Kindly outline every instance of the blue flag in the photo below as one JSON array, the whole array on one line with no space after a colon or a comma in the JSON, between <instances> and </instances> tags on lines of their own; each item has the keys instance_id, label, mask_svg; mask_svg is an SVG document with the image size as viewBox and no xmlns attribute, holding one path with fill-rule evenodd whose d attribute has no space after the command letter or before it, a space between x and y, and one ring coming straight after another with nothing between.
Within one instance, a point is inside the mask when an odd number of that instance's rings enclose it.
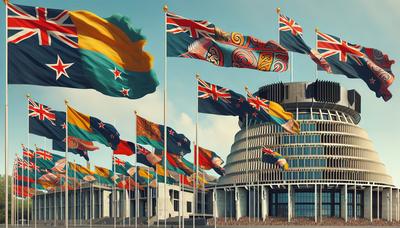
<instances>
[{"instance_id":1,"label":"blue flag","mask_svg":"<svg viewBox=\"0 0 400 228\"><path fill-rule=\"evenodd\" d=\"M35 102L33 99L29 98L29 133L35 134L41 136L51 139L60 140L64 140L66 133L65 116L65 112L54 111L49 107L45 105Z\"/></svg>"},{"instance_id":2,"label":"blue flag","mask_svg":"<svg viewBox=\"0 0 400 228\"><path fill-rule=\"evenodd\" d=\"M198 81L198 108L200 113L206 113L210 114L223 115L238 116L242 120L247 114L249 119L257 119L263 122L267 122L271 120L269 116L258 110L254 109L244 96L226 88L207 82L199 78Z\"/></svg>"},{"instance_id":3,"label":"blue flag","mask_svg":"<svg viewBox=\"0 0 400 228\"><path fill-rule=\"evenodd\" d=\"M325 59L316 51L312 49L307 45L303 39L303 30L301 26L292 19L282 14L279 14L279 43L283 46L290 51L309 55L312 60L320 67L326 71L331 73L331 68Z\"/></svg>"},{"instance_id":4,"label":"blue flag","mask_svg":"<svg viewBox=\"0 0 400 228\"><path fill-rule=\"evenodd\" d=\"M386 102L393 96L387 88L394 82L394 76L390 68L394 61L391 60L379 50L371 48L367 48L362 46L350 43L337 37L319 32L317 32L317 47L322 56L328 62L332 69L332 74L343 74L350 78L360 78L365 82L372 91L374 91L377 97L382 97Z\"/></svg>"}]
</instances>

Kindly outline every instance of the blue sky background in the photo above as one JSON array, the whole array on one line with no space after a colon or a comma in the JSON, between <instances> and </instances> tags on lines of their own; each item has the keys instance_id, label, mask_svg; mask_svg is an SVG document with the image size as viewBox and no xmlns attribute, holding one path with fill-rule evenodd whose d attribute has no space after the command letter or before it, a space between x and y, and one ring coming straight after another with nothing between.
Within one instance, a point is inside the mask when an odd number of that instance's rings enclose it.
<instances>
[{"instance_id":1,"label":"blue sky background","mask_svg":"<svg viewBox=\"0 0 400 228\"><path fill-rule=\"evenodd\" d=\"M314 28L318 27L323 32L338 36L350 42L379 49L388 54L392 59L399 60L400 51L398 47L400 32L398 28L400 2L395 0L366 1L354 0L320 1L316 0L280 1L267 1L263 0L243 1L238 0L214 1L209 0L197 1L180 0L176 1L133 1L121 0L117 1L101 0L84 1L72 0L24 1L16 0L11 3L75 10L89 10L103 17L118 14L130 17L134 27L140 28L149 41L144 48L154 56L154 68L160 80L160 85L155 93L138 100L108 97L92 90L82 90L62 88L21 85L9 85L9 139L10 166L16 152L21 154L21 143L28 144L27 102L25 96L28 92L38 101L48 105L56 110L64 110L64 99L68 99L72 107L82 112L99 118L106 122L114 124L121 134L121 138L135 141L134 109L145 118L162 123L164 70L164 17L162 6L167 2L170 11L188 18L208 20L226 31L235 31L254 36L263 40L278 39L276 7L280 7L283 13L297 21L303 27L305 40L310 46L315 47ZM290 81L290 73L269 73L246 69L228 68L220 68L206 62L186 59L170 58L168 62L168 125L185 134L191 139L195 140L196 100L196 87L195 74L199 73L202 78L244 94L245 84L253 91L266 84L281 81L286 82ZM318 79L340 82L347 89L356 89L362 96L362 118L360 124L368 133L380 158L384 162L396 185L400 184L400 170L397 144L400 138L400 124L397 119L400 115L400 98L398 78L390 87L393 97L388 103L376 98L363 81L355 79L349 79L341 75L329 75L320 71ZM238 131L237 118L199 114L199 145L215 151L225 159L230 150L234 134ZM294 54L294 81L313 81L316 77L314 64L307 55ZM4 153L5 55L1 54L0 59L1 79L0 86L1 95L0 106L0 148ZM90 159L97 165L111 168L111 150L100 145L100 150L90 153ZM5 6L1 3L0 16L2 22L0 26L1 35L0 52L5 53ZM51 141L34 135L30 135L30 147L36 144L51 149ZM71 159L83 164L84 160L74 155L69 155ZM392 68L395 75L400 72L398 62ZM4 160L2 152L0 172L4 173ZM125 157L129 162L134 162L134 157Z\"/></svg>"}]
</instances>

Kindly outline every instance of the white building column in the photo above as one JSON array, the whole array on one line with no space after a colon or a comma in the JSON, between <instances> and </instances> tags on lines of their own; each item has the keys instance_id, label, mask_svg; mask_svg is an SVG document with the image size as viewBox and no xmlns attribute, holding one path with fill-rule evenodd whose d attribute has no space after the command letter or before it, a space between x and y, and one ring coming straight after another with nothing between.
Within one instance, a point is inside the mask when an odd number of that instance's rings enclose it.
<instances>
[{"instance_id":1,"label":"white building column","mask_svg":"<svg viewBox=\"0 0 400 228\"><path fill-rule=\"evenodd\" d=\"M292 188L290 184L287 186L288 192L288 214L287 212L288 216L287 218L289 223L290 221L291 223L292 213L292 191L291 187Z\"/></svg>"},{"instance_id":2,"label":"white building column","mask_svg":"<svg viewBox=\"0 0 400 228\"><path fill-rule=\"evenodd\" d=\"M123 190L124 196L124 218L128 218L130 215L130 211L131 207L130 209L129 195L129 191L127 190ZM148 211L151 211L151 208L148 208ZM149 198L150 196L148 195L147 197Z\"/></svg>"},{"instance_id":3,"label":"white building column","mask_svg":"<svg viewBox=\"0 0 400 228\"><path fill-rule=\"evenodd\" d=\"M248 207L247 203L247 194L246 189L240 187L236 187L235 190L235 198L236 216L236 220L239 220L241 217L246 216L246 212Z\"/></svg>"},{"instance_id":4,"label":"white building column","mask_svg":"<svg viewBox=\"0 0 400 228\"><path fill-rule=\"evenodd\" d=\"M389 204L390 212L390 222L394 221L393 220L393 214L395 210L395 205L393 199L394 199L393 194L394 196L393 192L393 188L390 188L390 206Z\"/></svg>"},{"instance_id":5,"label":"white building column","mask_svg":"<svg viewBox=\"0 0 400 228\"><path fill-rule=\"evenodd\" d=\"M348 214L347 209L348 199L347 188L347 184L345 184L341 189L341 216L345 221L346 223L348 220Z\"/></svg>"},{"instance_id":6,"label":"white building column","mask_svg":"<svg viewBox=\"0 0 400 228\"><path fill-rule=\"evenodd\" d=\"M318 185L316 184L315 183L314 199L314 212L315 216L314 214L315 217L314 220L316 224L318 221Z\"/></svg>"},{"instance_id":7,"label":"white building column","mask_svg":"<svg viewBox=\"0 0 400 228\"><path fill-rule=\"evenodd\" d=\"M396 199L397 203L396 201L397 206L396 209L397 207L396 214L396 221L400 221L400 198L399 200L400 196L400 191L398 188L396 191L397 196Z\"/></svg>"},{"instance_id":8,"label":"white building column","mask_svg":"<svg viewBox=\"0 0 400 228\"><path fill-rule=\"evenodd\" d=\"M358 186L354 185L353 201L353 214L355 221L357 218L357 187Z\"/></svg>"},{"instance_id":9,"label":"white building column","mask_svg":"<svg viewBox=\"0 0 400 228\"><path fill-rule=\"evenodd\" d=\"M384 219L388 221L390 221L390 192L390 188L384 188L382 192L382 219Z\"/></svg>"},{"instance_id":10,"label":"white building column","mask_svg":"<svg viewBox=\"0 0 400 228\"><path fill-rule=\"evenodd\" d=\"M216 217L218 218L223 217L225 213L225 209L227 206L227 202L225 200L225 193L224 189L216 189L216 199L214 203L216 204Z\"/></svg>"},{"instance_id":11,"label":"white building column","mask_svg":"<svg viewBox=\"0 0 400 228\"><path fill-rule=\"evenodd\" d=\"M261 191L261 216L264 222L269 215L268 206L269 196L269 192L268 186L262 186Z\"/></svg>"},{"instance_id":12,"label":"white building column","mask_svg":"<svg viewBox=\"0 0 400 228\"><path fill-rule=\"evenodd\" d=\"M364 218L368 219L372 222L373 217L372 214L372 186L369 186L364 189Z\"/></svg>"},{"instance_id":13,"label":"white building column","mask_svg":"<svg viewBox=\"0 0 400 228\"><path fill-rule=\"evenodd\" d=\"M377 219L380 219L380 211L379 209L380 205L380 201L379 203L380 199L379 193L380 189L379 191L379 185L377 188L377 204L376 205L377 209L376 207L377 211Z\"/></svg>"}]
</instances>

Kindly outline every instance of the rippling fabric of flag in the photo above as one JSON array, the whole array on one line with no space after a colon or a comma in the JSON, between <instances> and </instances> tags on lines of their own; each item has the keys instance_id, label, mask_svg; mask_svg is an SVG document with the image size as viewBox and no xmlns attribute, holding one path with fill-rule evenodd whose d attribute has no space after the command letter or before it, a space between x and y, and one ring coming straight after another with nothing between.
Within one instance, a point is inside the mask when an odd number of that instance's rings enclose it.
<instances>
[{"instance_id":1,"label":"rippling fabric of flag","mask_svg":"<svg viewBox=\"0 0 400 228\"><path fill-rule=\"evenodd\" d=\"M158 149L163 149L164 145L163 144L163 136L161 132L160 125L157 124L147 120L143 118L138 115L136 115L136 132L137 142L144 145L150 145L155 148Z\"/></svg>"},{"instance_id":2,"label":"rippling fabric of flag","mask_svg":"<svg viewBox=\"0 0 400 228\"><path fill-rule=\"evenodd\" d=\"M100 120L96 118L79 112L69 106L67 107L68 127L68 135L87 141L96 141L101 143L115 150L120 141L119 137L119 133L114 126L108 123L105 123Z\"/></svg>"},{"instance_id":3,"label":"rippling fabric of flag","mask_svg":"<svg viewBox=\"0 0 400 228\"><path fill-rule=\"evenodd\" d=\"M143 118L136 114L137 119L136 123L137 131L136 129L137 138L137 142L144 145L150 145L156 149L160 150L164 150L164 125L156 124ZM167 126L167 148L169 153L173 153L177 154L184 155L191 152L190 146L191 142L185 135L177 132L173 129Z\"/></svg>"},{"instance_id":4,"label":"rippling fabric of flag","mask_svg":"<svg viewBox=\"0 0 400 228\"><path fill-rule=\"evenodd\" d=\"M157 164L160 164L161 160L159 157L145 148L139 145L135 145L137 146L137 161L140 163L145 165L149 167L156 167Z\"/></svg>"},{"instance_id":5,"label":"rippling fabric of flag","mask_svg":"<svg viewBox=\"0 0 400 228\"><path fill-rule=\"evenodd\" d=\"M356 44L352 44L335 36L327 34L321 32L317 32L317 46L318 50L331 66L333 74L342 74L350 78L360 78L366 83L371 90L375 92L376 97L381 97L387 102L392 96L392 95L388 88L393 82L395 78L391 70L391 65L395 63L387 55L376 49L364 47Z\"/></svg>"},{"instance_id":6,"label":"rippling fabric of flag","mask_svg":"<svg viewBox=\"0 0 400 228\"><path fill-rule=\"evenodd\" d=\"M217 173L222 176L226 173L222 165L224 162L221 157L220 157L214 152L206 149L199 146L198 163L198 164L201 169L208 170L212 169ZM197 164L197 153L196 149L197 147L195 145L195 156L194 154L195 162L193 163Z\"/></svg>"},{"instance_id":7,"label":"rippling fabric of flag","mask_svg":"<svg viewBox=\"0 0 400 228\"><path fill-rule=\"evenodd\" d=\"M65 126L65 112L55 111L49 107L43 104L37 102L30 98L28 98L29 103L28 107L29 117L29 133L35 134L41 136L51 139L64 140L66 131Z\"/></svg>"},{"instance_id":8,"label":"rippling fabric of flag","mask_svg":"<svg viewBox=\"0 0 400 228\"><path fill-rule=\"evenodd\" d=\"M66 161L65 157L52 153L40 148L36 148L36 153L35 151L37 165L41 167L52 171L61 173L65 172L65 169Z\"/></svg>"},{"instance_id":9,"label":"rippling fabric of flag","mask_svg":"<svg viewBox=\"0 0 400 228\"><path fill-rule=\"evenodd\" d=\"M100 149L92 143L94 142L86 141L69 135L68 140L68 148L69 146L68 152L71 152L78 155L82 157L87 161L89 161L88 151L92 151ZM57 140L53 140L52 143L52 149L54 150L61 151L65 152L65 147L66 145L65 138L61 141Z\"/></svg>"},{"instance_id":10,"label":"rippling fabric of flag","mask_svg":"<svg viewBox=\"0 0 400 228\"><path fill-rule=\"evenodd\" d=\"M28 107L29 115L29 133L35 134L41 136L51 139L53 139L53 150L65 151L66 123L66 116L65 112L57 111L52 110L51 108L43 104L37 102L30 98L28 98L29 103ZM94 146L92 142L85 141L71 136L69 136L69 152L79 155L83 157L87 160L89 160L87 153L87 151L97 150L99 148Z\"/></svg>"},{"instance_id":11,"label":"rippling fabric of flag","mask_svg":"<svg viewBox=\"0 0 400 228\"><path fill-rule=\"evenodd\" d=\"M252 93L246 89L248 97L248 101L252 106L252 107L258 111L256 115L252 116L252 118L264 119L269 120L274 123L281 126L286 132L293 134L300 132L300 126L299 122L294 119L293 113L285 111L283 107L278 103L255 96Z\"/></svg>"},{"instance_id":12,"label":"rippling fabric of flag","mask_svg":"<svg viewBox=\"0 0 400 228\"><path fill-rule=\"evenodd\" d=\"M114 156L113 165L113 170L114 168L115 165L115 169L114 171L117 173L119 173L126 176L132 176L135 174L136 170L136 168L131 164L127 161L125 161L119 158Z\"/></svg>"},{"instance_id":13,"label":"rippling fabric of flag","mask_svg":"<svg viewBox=\"0 0 400 228\"><path fill-rule=\"evenodd\" d=\"M303 39L303 30L301 26L292 19L282 14L279 14L279 43L289 51L305 54L309 55L313 61L326 71L331 73L331 68L325 59L316 51L312 49L307 45Z\"/></svg>"},{"instance_id":14,"label":"rippling fabric of flag","mask_svg":"<svg viewBox=\"0 0 400 228\"><path fill-rule=\"evenodd\" d=\"M226 88L210 83L198 78L198 110L200 113L204 113L220 115L243 116L256 112L247 101L247 100L244 96Z\"/></svg>"},{"instance_id":15,"label":"rippling fabric of flag","mask_svg":"<svg viewBox=\"0 0 400 228\"><path fill-rule=\"evenodd\" d=\"M287 162L285 158L280 154L277 152L275 152L269 148L264 147L263 149L262 147L262 161L266 163L275 164L282 169L286 171L289 167Z\"/></svg>"},{"instance_id":16,"label":"rippling fabric of flag","mask_svg":"<svg viewBox=\"0 0 400 228\"><path fill-rule=\"evenodd\" d=\"M21 182L21 186L23 182L24 188L31 188L30 191L31 193L35 191L35 189L40 190L51 189L55 187L55 186L59 184L60 180L58 176L48 171L46 167L42 167L40 163L34 163L34 161L29 161L27 156L23 159L17 158L16 162L17 168L17 180ZM36 184L35 182L36 179Z\"/></svg>"},{"instance_id":17,"label":"rippling fabric of flag","mask_svg":"<svg viewBox=\"0 0 400 228\"><path fill-rule=\"evenodd\" d=\"M96 180L95 175L94 177L94 172L87 168L78 164L70 162L69 165L69 170L68 175L71 177L76 177L77 180L83 180L88 182L92 182Z\"/></svg>"},{"instance_id":18,"label":"rippling fabric of flag","mask_svg":"<svg viewBox=\"0 0 400 228\"><path fill-rule=\"evenodd\" d=\"M226 32L205 20L193 20L187 19L169 12L167 14L167 57L177 57L192 58L207 61L217 66L224 67L232 67L253 69L263 71L282 72L287 70L288 54L286 49L274 41L269 41L265 42L251 36L247 36L240 33L234 32L230 33Z\"/></svg>"},{"instance_id":19,"label":"rippling fabric of flag","mask_svg":"<svg viewBox=\"0 0 400 228\"><path fill-rule=\"evenodd\" d=\"M119 181L119 177L116 175L115 175L113 171L103 167L95 166L94 175L99 183L110 185L112 185L117 182Z\"/></svg>"},{"instance_id":20,"label":"rippling fabric of flag","mask_svg":"<svg viewBox=\"0 0 400 228\"><path fill-rule=\"evenodd\" d=\"M153 57L142 49L147 40L138 30L132 27L128 18L123 16L113 15L107 18L102 18L88 11L71 11L18 5L7 3L8 35L8 71L9 84L29 84L47 86L54 86L87 89L94 89L106 95L117 97L126 97L132 99L139 98L154 92L159 83L152 68Z\"/></svg>"}]
</instances>

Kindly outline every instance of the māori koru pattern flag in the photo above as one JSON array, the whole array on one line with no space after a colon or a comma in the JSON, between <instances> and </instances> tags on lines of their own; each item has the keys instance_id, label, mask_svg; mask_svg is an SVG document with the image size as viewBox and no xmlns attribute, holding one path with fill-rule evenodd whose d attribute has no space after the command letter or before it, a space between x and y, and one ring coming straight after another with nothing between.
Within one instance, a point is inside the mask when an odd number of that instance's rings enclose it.
<instances>
[{"instance_id":1,"label":"m\u0101ori koru pattern flag","mask_svg":"<svg viewBox=\"0 0 400 228\"><path fill-rule=\"evenodd\" d=\"M176 57L193 58L207 61L212 63L217 66L226 67L248 68L263 71L282 72L287 70L288 58L288 54L286 49L274 41L269 41L265 42L251 36L247 36L237 32L226 32L205 20L193 20L187 19L169 12L167 14L167 57Z\"/></svg>"},{"instance_id":2,"label":"m\u0101ori koru pattern flag","mask_svg":"<svg viewBox=\"0 0 400 228\"><path fill-rule=\"evenodd\" d=\"M392 95L388 88L393 82L395 78L390 67L395 61L389 59L388 55L384 54L379 50L373 48L369 48L356 44L352 44L335 36L318 32L317 33L317 47L323 58L325 58L331 67L333 74L343 74L350 78L360 78L366 83L371 90L375 92L376 97L381 97L387 102L392 96Z\"/></svg>"}]
</instances>

